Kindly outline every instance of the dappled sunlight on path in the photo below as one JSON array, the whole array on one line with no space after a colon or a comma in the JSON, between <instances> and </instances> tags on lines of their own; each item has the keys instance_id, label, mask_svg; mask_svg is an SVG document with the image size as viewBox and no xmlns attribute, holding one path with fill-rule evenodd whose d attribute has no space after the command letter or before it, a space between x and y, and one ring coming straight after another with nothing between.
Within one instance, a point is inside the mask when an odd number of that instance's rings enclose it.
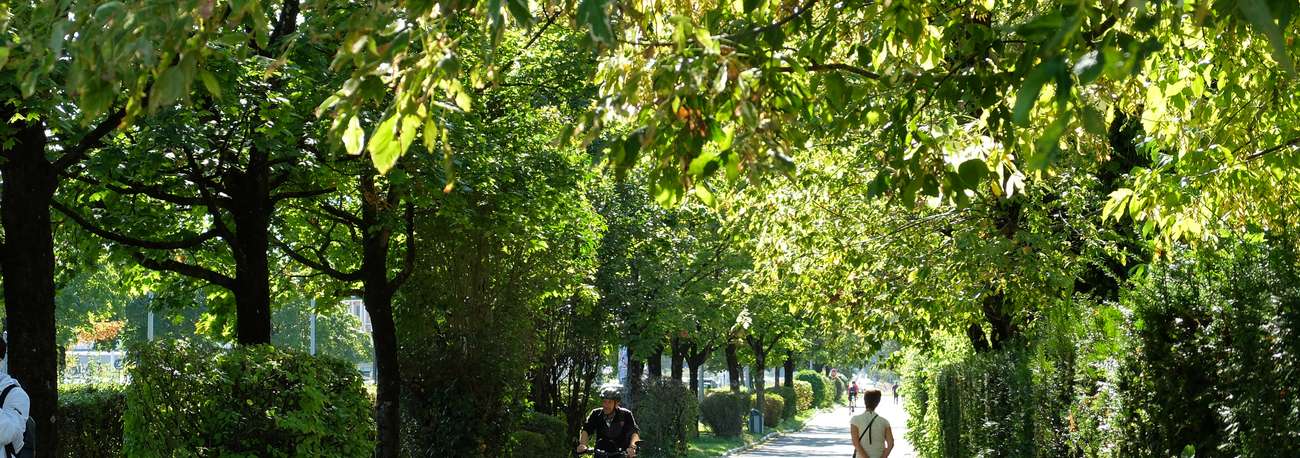
<instances>
[{"instance_id":1,"label":"dappled sunlight on path","mask_svg":"<svg viewBox=\"0 0 1300 458\"><path fill-rule=\"evenodd\" d=\"M782 457L832 457L847 458L853 455L852 445L850 441L849 422L851 415L847 407L839 407L834 410L817 415L810 420L804 430L787 434L753 450L736 455L739 458ZM889 420L898 443L890 458L909 458L917 456L904 436L906 429L907 415L902 407L902 403L895 405L891 397L887 396L878 410L881 416ZM860 404L856 412L861 412Z\"/></svg>"}]
</instances>

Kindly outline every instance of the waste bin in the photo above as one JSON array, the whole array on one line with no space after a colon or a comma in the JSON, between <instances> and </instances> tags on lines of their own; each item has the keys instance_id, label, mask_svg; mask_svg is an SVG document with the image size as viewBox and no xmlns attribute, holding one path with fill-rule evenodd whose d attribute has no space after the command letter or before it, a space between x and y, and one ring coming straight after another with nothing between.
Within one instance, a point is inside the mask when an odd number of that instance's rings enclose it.
<instances>
[{"instance_id":1,"label":"waste bin","mask_svg":"<svg viewBox=\"0 0 1300 458\"><path fill-rule=\"evenodd\" d=\"M757 409L751 409L749 420L749 428L752 434L758 435L763 433L764 426L763 413Z\"/></svg>"}]
</instances>

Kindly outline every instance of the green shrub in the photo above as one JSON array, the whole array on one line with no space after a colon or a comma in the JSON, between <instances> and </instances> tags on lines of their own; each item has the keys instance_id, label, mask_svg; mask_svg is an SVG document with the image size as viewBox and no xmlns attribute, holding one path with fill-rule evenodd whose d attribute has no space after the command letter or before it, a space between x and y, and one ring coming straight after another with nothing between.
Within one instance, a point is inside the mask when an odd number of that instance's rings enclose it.
<instances>
[{"instance_id":1,"label":"green shrub","mask_svg":"<svg viewBox=\"0 0 1300 458\"><path fill-rule=\"evenodd\" d=\"M773 390L764 392L766 401L763 406L763 418L765 426L772 427L779 425L783 417L785 402L783 397ZM748 395L750 408L754 408L756 394Z\"/></svg>"},{"instance_id":2,"label":"green shrub","mask_svg":"<svg viewBox=\"0 0 1300 458\"><path fill-rule=\"evenodd\" d=\"M126 388L127 403L124 419L124 455L135 457L190 456L368 456L373 452L375 432L372 409L355 366L340 360L278 349L268 345L242 346L228 351L200 341L161 341L153 343L143 342L131 346L129 353L131 383Z\"/></svg>"},{"instance_id":3,"label":"green shrub","mask_svg":"<svg viewBox=\"0 0 1300 458\"><path fill-rule=\"evenodd\" d=\"M702 421L718 436L735 437L742 435L745 418L748 413L748 396L735 394L728 392L715 392L707 395L700 406Z\"/></svg>"},{"instance_id":4,"label":"green shrub","mask_svg":"<svg viewBox=\"0 0 1300 458\"><path fill-rule=\"evenodd\" d=\"M569 458L570 448L567 442L567 422L559 417L533 412L524 413L517 431L512 434L513 452L510 456L548 458Z\"/></svg>"},{"instance_id":5,"label":"green shrub","mask_svg":"<svg viewBox=\"0 0 1300 458\"><path fill-rule=\"evenodd\" d=\"M1175 456L1189 445L1195 448L1197 456L1276 456L1279 450L1300 450L1300 438L1295 425L1300 423L1300 398L1296 392L1300 376L1300 273L1291 241L1268 238L1255 241L1224 241L1213 250L1183 253L1166 265L1155 266L1124 301L1133 311L1132 350L1124 354L1119 386L1122 408L1120 426L1124 433L1119 454L1130 456Z\"/></svg>"},{"instance_id":6,"label":"green shrub","mask_svg":"<svg viewBox=\"0 0 1300 458\"><path fill-rule=\"evenodd\" d=\"M829 379L819 372L808 370L803 370L796 373L796 380L808 382L812 385L813 393L813 406L819 408L830 407L834 397L834 387Z\"/></svg>"},{"instance_id":7,"label":"green shrub","mask_svg":"<svg viewBox=\"0 0 1300 458\"><path fill-rule=\"evenodd\" d=\"M843 404L846 398L847 390L847 382L843 375L838 374L833 380L834 392L833 402L839 404Z\"/></svg>"},{"instance_id":8,"label":"green shrub","mask_svg":"<svg viewBox=\"0 0 1300 458\"><path fill-rule=\"evenodd\" d=\"M101 456L106 457L117 457L123 455L123 414L126 407L126 395L123 386L113 385L82 385L68 386L60 386L59 394L60 440L60 456L72 458Z\"/></svg>"},{"instance_id":9,"label":"green shrub","mask_svg":"<svg viewBox=\"0 0 1300 458\"><path fill-rule=\"evenodd\" d=\"M798 397L795 388L782 386L774 389L773 392L781 396L783 400L782 418L794 418L798 411Z\"/></svg>"},{"instance_id":10,"label":"green shrub","mask_svg":"<svg viewBox=\"0 0 1300 458\"><path fill-rule=\"evenodd\" d=\"M687 454L688 442L695 430L699 420L699 408L694 392L680 382L667 379L647 381L637 405L636 416L642 441L639 445L638 455L648 458L683 457Z\"/></svg>"},{"instance_id":11,"label":"green shrub","mask_svg":"<svg viewBox=\"0 0 1300 458\"><path fill-rule=\"evenodd\" d=\"M801 380L796 380L794 383L794 389L796 394L797 404L797 412L804 412L813 408L814 404L814 391L811 383Z\"/></svg>"}]
</instances>

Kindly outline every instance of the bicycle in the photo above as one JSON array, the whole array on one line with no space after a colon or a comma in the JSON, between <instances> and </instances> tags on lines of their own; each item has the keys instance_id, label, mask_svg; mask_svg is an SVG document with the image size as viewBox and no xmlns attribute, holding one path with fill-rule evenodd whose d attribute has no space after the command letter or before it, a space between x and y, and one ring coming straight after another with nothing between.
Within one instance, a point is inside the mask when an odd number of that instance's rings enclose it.
<instances>
[{"instance_id":1,"label":"bicycle","mask_svg":"<svg viewBox=\"0 0 1300 458\"><path fill-rule=\"evenodd\" d=\"M626 451L606 451L599 449L589 448L583 452L577 453L577 455L593 455L597 458L627 458L627 454Z\"/></svg>"}]
</instances>

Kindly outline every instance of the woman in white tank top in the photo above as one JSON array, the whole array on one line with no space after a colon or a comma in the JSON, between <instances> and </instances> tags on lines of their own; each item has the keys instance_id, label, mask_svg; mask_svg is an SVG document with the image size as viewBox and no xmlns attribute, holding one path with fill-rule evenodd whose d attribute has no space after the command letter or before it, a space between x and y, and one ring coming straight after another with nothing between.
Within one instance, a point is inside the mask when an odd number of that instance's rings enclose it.
<instances>
[{"instance_id":1,"label":"woman in white tank top","mask_svg":"<svg viewBox=\"0 0 1300 458\"><path fill-rule=\"evenodd\" d=\"M850 422L851 426L852 442L855 449L855 458L862 458L865 454L865 458L887 458L895 445L889 421L875 413L875 408L879 405L882 395L880 390L873 388L862 391L862 396L866 409L862 414L852 417Z\"/></svg>"}]
</instances>

